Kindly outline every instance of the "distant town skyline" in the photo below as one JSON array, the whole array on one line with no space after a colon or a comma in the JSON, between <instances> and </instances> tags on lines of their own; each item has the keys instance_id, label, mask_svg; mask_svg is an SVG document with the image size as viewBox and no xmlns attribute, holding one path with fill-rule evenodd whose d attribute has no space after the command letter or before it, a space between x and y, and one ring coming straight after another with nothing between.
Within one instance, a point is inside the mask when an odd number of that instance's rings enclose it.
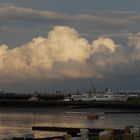
<instances>
[{"instance_id":1,"label":"distant town skyline","mask_svg":"<svg viewBox=\"0 0 140 140\"><path fill-rule=\"evenodd\" d=\"M114 90L140 89L140 24L140 7L139 9L140 1L138 0L78 0L4 0L0 0L0 90L17 91L31 91L35 90L42 91L52 91L59 90L66 91L87 90L93 87L92 86L88 79L91 78L98 89L102 89L108 86Z\"/></svg>"}]
</instances>

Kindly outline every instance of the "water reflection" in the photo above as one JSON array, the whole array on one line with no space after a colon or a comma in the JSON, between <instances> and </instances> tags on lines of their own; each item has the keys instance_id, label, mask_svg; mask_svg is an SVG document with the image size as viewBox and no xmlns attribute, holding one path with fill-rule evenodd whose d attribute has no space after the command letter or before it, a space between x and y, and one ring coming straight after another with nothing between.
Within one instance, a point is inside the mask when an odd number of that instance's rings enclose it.
<instances>
[{"instance_id":1,"label":"water reflection","mask_svg":"<svg viewBox=\"0 0 140 140\"><path fill-rule=\"evenodd\" d=\"M120 110L101 109L97 108L87 109L71 109L57 108L53 108L31 109L15 109L17 108L11 109L7 109L1 108L0 113L0 135L1 139L10 137L15 136L22 136L29 133L33 133L31 128L35 125L36 126L48 126L69 127L79 127L84 128L82 127L99 128L104 128L108 127L119 128L123 128L127 125L129 125L140 126L140 114L138 113L128 114L130 113L120 114L103 114L103 112L110 111L108 112L114 111L118 111ZM86 116L87 112L92 112L90 111L95 112L102 113L102 115L98 120L90 121L92 120L87 120ZM61 133L41 132L35 132L35 136L38 137L50 136L54 135L58 135Z\"/></svg>"}]
</instances>

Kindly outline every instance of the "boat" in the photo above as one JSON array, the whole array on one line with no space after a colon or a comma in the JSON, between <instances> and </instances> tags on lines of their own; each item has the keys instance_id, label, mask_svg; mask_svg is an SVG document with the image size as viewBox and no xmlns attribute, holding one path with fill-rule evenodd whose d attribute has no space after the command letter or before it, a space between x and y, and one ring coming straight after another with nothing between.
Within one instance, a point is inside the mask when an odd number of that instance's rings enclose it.
<instances>
[{"instance_id":1,"label":"boat","mask_svg":"<svg viewBox=\"0 0 140 140\"><path fill-rule=\"evenodd\" d=\"M34 96L31 97L27 100L30 101L38 101L40 99L38 97Z\"/></svg>"},{"instance_id":2,"label":"boat","mask_svg":"<svg viewBox=\"0 0 140 140\"><path fill-rule=\"evenodd\" d=\"M70 94L68 98L67 96L64 100L65 101L126 101L128 98L129 97L125 94L121 94L113 92L112 92L108 89L107 88L105 92L99 92L101 93L95 92L97 93L90 93L92 92L88 93L82 93L84 94L77 92L79 93L74 94Z\"/></svg>"},{"instance_id":3,"label":"boat","mask_svg":"<svg viewBox=\"0 0 140 140\"><path fill-rule=\"evenodd\" d=\"M101 95L97 94L96 93L95 100L96 101L126 101L128 98L129 97L125 94L120 95L120 94L114 92L108 91L105 92L105 93Z\"/></svg>"},{"instance_id":4,"label":"boat","mask_svg":"<svg viewBox=\"0 0 140 140\"><path fill-rule=\"evenodd\" d=\"M87 119L90 120L95 120L99 119L99 114L92 112L91 112L87 114Z\"/></svg>"}]
</instances>

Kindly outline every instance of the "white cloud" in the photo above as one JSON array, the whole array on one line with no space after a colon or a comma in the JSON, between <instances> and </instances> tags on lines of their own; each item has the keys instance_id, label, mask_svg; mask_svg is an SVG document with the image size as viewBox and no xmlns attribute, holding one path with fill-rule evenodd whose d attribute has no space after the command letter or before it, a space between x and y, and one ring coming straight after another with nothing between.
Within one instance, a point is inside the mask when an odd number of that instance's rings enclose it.
<instances>
[{"instance_id":1,"label":"white cloud","mask_svg":"<svg viewBox=\"0 0 140 140\"><path fill-rule=\"evenodd\" d=\"M90 46L87 40L84 38L79 37L78 31L77 33L74 29L68 27L58 26L53 28L55 29L50 32L48 37L46 41L47 41L47 45L50 52L49 52L51 56L54 61L63 61L63 62L71 60L82 62L83 61L87 58L89 57L90 47Z\"/></svg>"},{"instance_id":2,"label":"white cloud","mask_svg":"<svg viewBox=\"0 0 140 140\"><path fill-rule=\"evenodd\" d=\"M95 52L99 51L104 48L104 47L108 49L110 53L111 53L115 52L117 47L115 43L109 38L104 38L102 37L98 39L94 41L93 41L92 45L93 49L93 52Z\"/></svg>"},{"instance_id":3,"label":"white cloud","mask_svg":"<svg viewBox=\"0 0 140 140\"><path fill-rule=\"evenodd\" d=\"M21 46L10 49L4 44L0 46L0 78L7 80L14 79L12 78L19 79L44 79L65 78L63 77L71 78L90 77L88 76L102 78L108 76L113 76L125 74L131 74L134 72L138 73L135 68L136 61L140 60L140 41L139 33L133 35L132 33L128 41L131 51L114 42L111 38L101 37L95 40L90 44L86 38L82 38L76 30L72 28L64 26L55 26L48 34L48 38L40 37L35 38L31 41ZM127 71L123 70L128 67Z\"/></svg>"},{"instance_id":4,"label":"white cloud","mask_svg":"<svg viewBox=\"0 0 140 140\"><path fill-rule=\"evenodd\" d=\"M102 48L107 48L108 50L107 54L114 53L117 46L111 39L107 38L101 38L94 41L93 40L93 44L89 44L89 43L85 38L81 38L78 33L77 31L72 28L63 26L57 26L53 28L53 30L49 32L48 37L49 38L45 38L41 37L35 38L30 42L19 47L13 48L15 49L10 49L5 45L1 45L0 48L0 63L0 69L1 71L0 76L14 75L17 77L24 78L22 77L28 78L33 77L40 78L44 77L48 78L55 77L77 77L84 77L88 75L86 71L86 69L88 70L86 61L98 50L98 52L101 55L106 50L99 51ZM60 66L58 65L61 64Z\"/></svg>"},{"instance_id":5,"label":"white cloud","mask_svg":"<svg viewBox=\"0 0 140 140\"><path fill-rule=\"evenodd\" d=\"M4 44L3 43L0 47L0 55L3 55L5 52L6 54L6 52L8 48L8 46Z\"/></svg>"},{"instance_id":6,"label":"white cloud","mask_svg":"<svg viewBox=\"0 0 140 140\"><path fill-rule=\"evenodd\" d=\"M140 60L140 33L135 33L137 34L130 34L128 38L128 42L129 46L133 47L133 51L132 49L133 53L131 53L131 58L133 61Z\"/></svg>"}]
</instances>

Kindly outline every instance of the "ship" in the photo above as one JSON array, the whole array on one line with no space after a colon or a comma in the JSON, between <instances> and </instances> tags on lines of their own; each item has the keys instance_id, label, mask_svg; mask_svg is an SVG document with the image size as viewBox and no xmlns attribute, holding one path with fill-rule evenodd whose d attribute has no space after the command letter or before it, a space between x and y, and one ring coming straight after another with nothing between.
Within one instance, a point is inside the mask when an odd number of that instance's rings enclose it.
<instances>
[{"instance_id":1,"label":"ship","mask_svg":"<svg viewBox=\"0 0 140 140\"><path fill-rule=\"evenodd\" d=\"M70 94L69 97L67 97L63 100L68 101L126 101L128 99L128 95L124 94L114 93L116 92L111 92L110 90L106 89L106 91L101 93L98 92L94 93L96 92L92 93L91 92L89 93L79 93L79 92L75 94Z\"/></svg>"}]
</instances>

